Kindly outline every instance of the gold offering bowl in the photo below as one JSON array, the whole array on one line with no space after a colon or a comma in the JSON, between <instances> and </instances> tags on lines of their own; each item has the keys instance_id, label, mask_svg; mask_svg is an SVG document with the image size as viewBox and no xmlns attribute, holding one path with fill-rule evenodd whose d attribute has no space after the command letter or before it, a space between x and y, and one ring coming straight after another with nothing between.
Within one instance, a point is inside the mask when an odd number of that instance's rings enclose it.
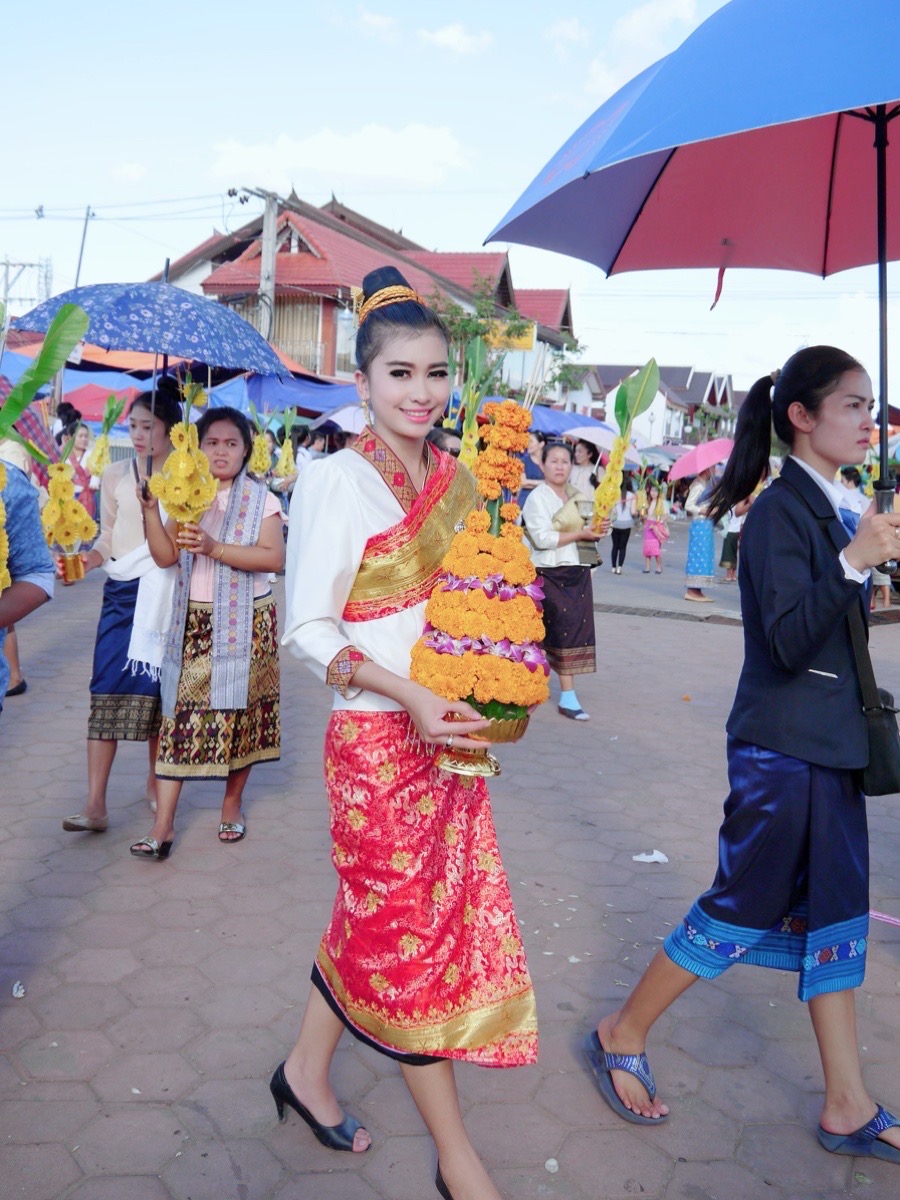
<instances>
[{"instance_id":1,"label":"gold offering bowl","mask_svg":"<svg viewBox=\"0 0 900 1200\"><path fill-rule=\"evenodd\" d=\"M435 763L441 769L448 772L473 777L492 777L501 775L501 765L489 751L491 743L511 743L520 740L527 729L529 716L512 719L491 719L488 727L476 733L468 735L470 740L484 742L483 747L441 747L436 754Z\"/></svg>"}]
</instances>

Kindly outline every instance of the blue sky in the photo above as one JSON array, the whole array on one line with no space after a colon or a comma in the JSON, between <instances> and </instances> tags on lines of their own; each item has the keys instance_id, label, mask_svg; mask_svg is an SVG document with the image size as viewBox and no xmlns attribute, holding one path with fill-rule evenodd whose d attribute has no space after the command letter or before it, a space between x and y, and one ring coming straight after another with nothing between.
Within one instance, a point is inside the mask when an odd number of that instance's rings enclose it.
<instances>
[{"instance_id":1,"label":"blue sky","mask_svg":"<svg viewBox=\"0 0 900 1200\"><path fill-rule=\"evenodd\" d=\"M49 0L38 7L19 5L7 26L5 63L4 186L0 203L0 259L52 259L54 293L73 286L86 205L96 214L88 227L80 282L145 278L213 232L238 226L259 208L227 199L228 187L294 188L302 198L320 204L334 192L342 202L436 250L475 250L566 137L623 82L680 43L723 0L562 0L561 4L458 1L453 5L374 0L364 4L256 3L95 2L88 10ZM833 341L876 366L875 268L823 280L790 273L733 271L715 313L709 311L715 287L714 272L643 273L606 280L598 269L575 260L513 245L510 252L513 282L522 287L572 287L576 333L587 346L586 361L668 361L732 372L743 388L807 342ZM33 294L35 278L26 272L12 296Z\"/></svg>"}]
</instances>

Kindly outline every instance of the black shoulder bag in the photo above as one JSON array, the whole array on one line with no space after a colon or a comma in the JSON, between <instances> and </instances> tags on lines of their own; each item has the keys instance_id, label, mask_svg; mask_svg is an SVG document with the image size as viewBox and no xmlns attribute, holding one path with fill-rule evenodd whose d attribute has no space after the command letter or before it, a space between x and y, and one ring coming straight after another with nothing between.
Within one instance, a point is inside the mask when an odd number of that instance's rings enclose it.
<instances>
[{"instance_id":1,"label":"black shoulder bag","mask_svg":"<svg viewBox=\"0 0 900 1200\"><path fill-rule=\"evenodd\" d=\"M900 792L900 738L893 696L887 690L877 687L867 643L862 617L855 603L848 617L854 655L863 698L863 711L866 718L869 753L868 764L861 774L861 786L864 793L871 796L880 796Z\"/></svg>"}]
</instances>

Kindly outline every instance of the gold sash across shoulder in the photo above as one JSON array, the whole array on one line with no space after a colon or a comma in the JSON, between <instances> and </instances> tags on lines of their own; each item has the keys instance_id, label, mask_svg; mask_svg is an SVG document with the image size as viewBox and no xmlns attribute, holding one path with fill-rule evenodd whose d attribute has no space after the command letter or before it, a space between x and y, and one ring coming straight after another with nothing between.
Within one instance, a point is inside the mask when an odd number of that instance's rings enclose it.
<instances>
[{"instance_id":1,"label":"gold sash across shoulder","mask_svg":"<svg viewBox=\"0 0 900 1200\"><path fill-rule=\"evenodd\" d=\"M370 620L394 614L426 600L430 595L440 572L440 564L459 525L474 508L477 498L474 477L451 456L441 454L433 473L402 521L368 540L364 556L343 612L343 620L352 622Z\"/></svg>"}]
</instances>

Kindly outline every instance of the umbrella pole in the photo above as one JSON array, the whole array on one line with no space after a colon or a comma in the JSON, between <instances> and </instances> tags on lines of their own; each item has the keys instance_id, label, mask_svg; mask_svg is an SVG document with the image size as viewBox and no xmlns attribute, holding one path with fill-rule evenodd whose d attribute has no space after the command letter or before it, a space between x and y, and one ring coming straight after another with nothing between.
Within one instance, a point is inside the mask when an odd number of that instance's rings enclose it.
<instances>
[{"instance_id":1,"label":"umbrella pole","mask_svg":"<svg viewBox=\"0 0 900 1200\"><path fill-rule=\"evenodd\" d=\"M155 406L157 393L158 367L159 354L155 351L150 402L151 423L155 417ZM152 474L152 465L153 461L152 448L152 423L151 425L151 439L148 451L146 472L147 480ZM166 258L162 276L162 282L168 282L170 260ZM142 490L145 499L149 498L149 491L148 484L145 478ZM166 371L168 356L164 355L163 371Z\"/></svg>"},{"instance_id":2,"label":"umbrella pole","mask_svg":"<svg viewBox=\"0 0 900 1200\"><path fill-rule=\"evenodd\" d=\"M889 477L888 454L888 381L887 306L887 197L886 158L888 142L888 118L885 104L875 108L876 190L877 204L877 252L879 311L879 373L880 377L879 422L880 476L878 483L878 491L887 490L888 485L893 492L893 484Z\"/></svg>"},{"instance_id":3,"label":"umbrella pole","mask_svg":"<svg viewBox=\"0 0 900 1200\"><path fill-rule=\"evenodd\" d=\"M876 161L877 241L879 306L879 367L880 383L879 406L879 477L874 486L877 512L893 512L895 488L895 479L889 467L888 428L888 408L887 277L887 169L888 123L900 110L896 107L888 115L886 104L880 104L874 108ZM896 563L892 561L883 565L889 573L896 569Z\"/></svg>"}]
</instances>

